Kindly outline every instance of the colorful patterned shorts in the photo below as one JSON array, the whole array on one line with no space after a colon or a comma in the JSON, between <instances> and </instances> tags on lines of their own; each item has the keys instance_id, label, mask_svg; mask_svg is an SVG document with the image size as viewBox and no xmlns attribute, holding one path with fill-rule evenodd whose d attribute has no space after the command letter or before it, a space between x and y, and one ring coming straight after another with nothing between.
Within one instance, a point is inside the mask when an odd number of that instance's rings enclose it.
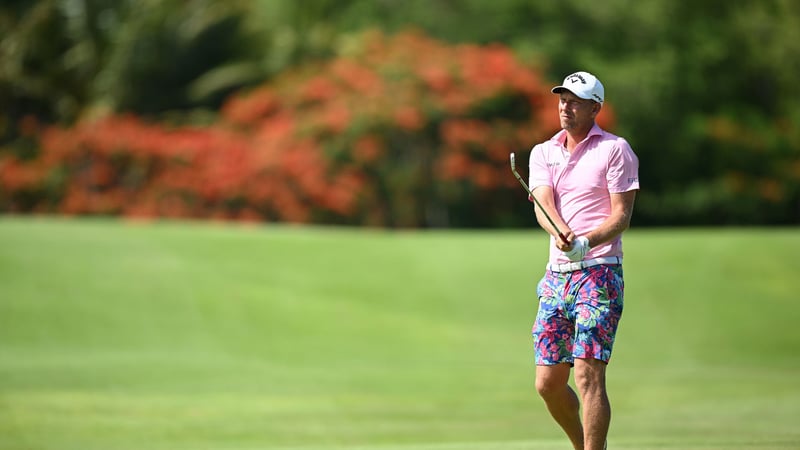
<instances>
[{"instance_id":1,"label":"colorful patterned shorts","mask_svg":"<svg viewBox=\"0 0 800 450\"><path fill-rule=\"evenodd\" d=\"M537 291L539 302L538 313L532 330L535 350L535 360L537 365L553 365L561 363L573 363L575 358L582 359L594 359L609 362L617 328L623 309L623 296L624 286L622 265L600 265L573 272L561 273L548 270L538 286Z\"/></svg>"}]
</instances>

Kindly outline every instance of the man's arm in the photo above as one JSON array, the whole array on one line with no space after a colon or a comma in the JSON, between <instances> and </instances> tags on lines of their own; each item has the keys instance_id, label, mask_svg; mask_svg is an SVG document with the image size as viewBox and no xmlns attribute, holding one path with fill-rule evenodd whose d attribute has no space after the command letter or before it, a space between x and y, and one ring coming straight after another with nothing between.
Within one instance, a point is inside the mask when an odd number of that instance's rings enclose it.
<instances>
[{"instance_id":1,"label":"man's arm","mask_svg":"<svg viewBox=\"0 0 800 450\"><path fill-rule=\"evenodd\" d=\"M576 236L557 211L555 205L552 187L546 185L542 185L534 188L532 192L558 228L564 235L568 242L572 242ZM559 249L564 250L571 248L560 239L557 232L553 227L539 208L534 204L537 221L542 228L555 238L556 245Z\"/></svg>"},{"instance_id":2,"label":"man's arm","mask_svg":"<svg viewBox=\"0 0 800 450\"><path fill-rule=\"evenodd\" d=\"M614 193L610 194L611 208L611 215L594 230L585 235L589 242L589 247L595 247L612 240L621 234L629 227L633 210L635 198L637 190L633 190L621 193Z\"/></svg>"}]
</instances>

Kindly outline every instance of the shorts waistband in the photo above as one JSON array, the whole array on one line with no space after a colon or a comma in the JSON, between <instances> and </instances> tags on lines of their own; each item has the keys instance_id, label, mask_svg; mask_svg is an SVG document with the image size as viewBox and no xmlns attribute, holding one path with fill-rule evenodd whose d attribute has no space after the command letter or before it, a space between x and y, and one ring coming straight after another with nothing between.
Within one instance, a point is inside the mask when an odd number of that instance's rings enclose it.
<instances>
[{"instance_id":1,"label":"shorts waistband","mask_svg":"<svg viewBox=\"0 0 800 450\"><path fill-rule=\"evenodd\" d=\"M576 271L585 269L593 266L605 264L613 264L618 265L622 264L622 257L614 256L616 257L603 257L574 262L555 264L547 263L546 269L551 271L563 273Z\"/></svg>"}]
</instances>

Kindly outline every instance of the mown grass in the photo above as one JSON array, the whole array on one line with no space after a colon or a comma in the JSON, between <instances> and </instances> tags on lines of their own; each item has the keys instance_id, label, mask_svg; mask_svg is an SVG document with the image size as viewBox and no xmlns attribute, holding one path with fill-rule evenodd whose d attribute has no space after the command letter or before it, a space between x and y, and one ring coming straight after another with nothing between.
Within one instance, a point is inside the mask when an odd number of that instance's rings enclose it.
<instances>
[{"instance_id":1,"label":"mown grass","mask_svg":"<svg viewBox=\"0 0 800 450\"><path fill-rule=\"evenodd\" d=\"M0 219L0 449L437 449L569 449L535 393L529 331L536 308L534 290L546 258L546 239L540 231L410 232L270 226L250 227L184 223L135 224L115 221L8 217ZM800 307L795 282L800 274L800 234L794 229L706 229L698 230L630 230L626 236L626 306L608 379L614 410L610 448L647 449L771 449L800 447L800 331Z\"/></svg>"}]
</instances>

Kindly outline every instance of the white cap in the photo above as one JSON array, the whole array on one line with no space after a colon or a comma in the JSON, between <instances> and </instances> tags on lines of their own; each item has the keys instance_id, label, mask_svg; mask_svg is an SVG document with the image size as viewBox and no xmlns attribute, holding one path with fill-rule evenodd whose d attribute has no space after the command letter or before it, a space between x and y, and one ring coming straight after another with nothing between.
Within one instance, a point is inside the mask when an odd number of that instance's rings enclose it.
<instances>
[{"instance_id":1,"label":"white cap","mask_svg":"<svg viewBox=\"0 0 800 450\"><path fill-rule=\"evenodd\" d=\"M604 88L601 82L593 75L587 72L580 71L569 75L564 79L562 85L554 87L550 92L559 93L564 90L568 90L577 96L581 98L595 101L602 104L604 101Z\"/></svg>"}]
</instances>

